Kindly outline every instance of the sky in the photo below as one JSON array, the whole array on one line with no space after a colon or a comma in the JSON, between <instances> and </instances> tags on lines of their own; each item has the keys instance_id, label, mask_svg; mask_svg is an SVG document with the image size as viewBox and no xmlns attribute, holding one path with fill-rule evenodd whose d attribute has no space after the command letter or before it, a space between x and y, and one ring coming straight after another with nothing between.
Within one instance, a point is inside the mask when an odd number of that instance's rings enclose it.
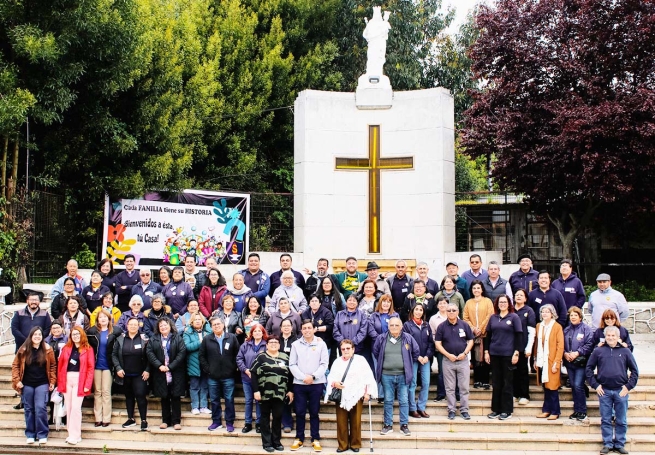
<instances>
[{"instance_id":1,"label":"sky","mask_svg":"<svg viewBox=\"0 0 655 455\"><path fill-rule=\"evenodd\" d=\"M454 20L450 27L446 30L451 34L456 33L460 26L465 20L468 13L475 5L479 3L484 0L443 0L442 5L442 9L445 11L449 5L456 9L456 15Z\"/></svg>"}]
</instances>

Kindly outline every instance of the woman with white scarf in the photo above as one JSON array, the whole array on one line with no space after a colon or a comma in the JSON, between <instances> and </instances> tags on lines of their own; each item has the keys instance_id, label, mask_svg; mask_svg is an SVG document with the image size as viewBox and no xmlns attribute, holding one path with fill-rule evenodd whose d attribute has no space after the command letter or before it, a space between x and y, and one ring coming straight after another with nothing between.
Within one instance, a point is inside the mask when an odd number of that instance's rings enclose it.
<instances>
[{"instance_id":1,"label":"woman with white scarf","mask_svg":"<svg viewBox=\"0 0 655 455\"><path fill-rule=\"evenodd\" d=\"M307 309L308 305L302 289L295 284L295 277L292 271L288 270L282 273L281 278L282 283L274 292L267 309L269 314L273 314L279 309L278 305L281 298L285 298L289 301L292 311L299 314L303 313Z\"/></svg>"},{"instance_id":2,"label":"woman with white scarf","mask_svg":"<svg viewBox=\"0 0 655 455\"><path fill-rule=\"evenodd\" d=\"M361 445L361 416L364 401L377 398L377 384L368 363L364 357L355 354L355 345L350 339L345 339L340 344L340 349L342 356L338 357L333 363L328 376L325 399L326 403L334 387L342 390L342 397L340 403L336 403L337 431L338 448L335 452L340 453L350 449L354 452L359 452Z\"/></svg>"},{"instance_id":3,"label":"woman with white scarf","mask_svg":"<svg viewBox=\"0 0 655 455\"><path fill-rule=\"evenodd\" d=\"M541 321L536 327L537 339L535 345L536 351L535 362L537 381L544 389L544 402L541 413L536 416L540 418L546 418L550 420L557 420L560 414L560 406L558 390L560 386L560 373L564 349L564 342L563 329L557 321L557 313L554 306L546 303L540 310Z\"/></svg>"}]
</instances>

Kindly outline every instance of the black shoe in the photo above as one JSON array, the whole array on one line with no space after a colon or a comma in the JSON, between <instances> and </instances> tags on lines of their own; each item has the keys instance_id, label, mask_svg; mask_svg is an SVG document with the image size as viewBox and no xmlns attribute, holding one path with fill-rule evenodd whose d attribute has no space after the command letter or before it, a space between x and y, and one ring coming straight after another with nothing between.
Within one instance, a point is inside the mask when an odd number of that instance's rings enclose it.
<instances>
[{"instance_id":1,"label":"black shoe","mask_svg":"<svg viewBox=\"0 0 655 455\"><path fill-rule=\"evenodd\" d=\"M280 444L279 444L274 447L276 449L274 450L280 451L284 451L284 446Z\"/></svg>"},{"instance_id":2,"label":"black shoe","mask_svg":"<svg viewBox=\"0 0 655 455\"><path fill-rule=\"evenodd\" d=\"M377 400L378 404L382 404L384 403L384 399L382 398L378 398Z\"/></svg>"},{"instance_id":3,"label":"black shoe","mask_svg":"<svg viewBox=\"0 0 655 455\"><path fill-rule=\"evenodd\" d=\"M353 452L358 453L360 449L356 448L351 448L351 449Z\"/></svg>"},{"instance_id":4,"label":"black shoe","mask_svg":"<svg viewBox=\"0 0 655 455\"><path fill-rule=\"evenodd\" d=\"M590 395L589 389L585 384L585 389L584 391L586 398L589 398L589 393Z\"/></svg>"},{"instance_id":5,"label":"black shoe","mask_svg":"<svg viewBox=\"0 0 655 455\"><path fill-rule=\"evenodd\" d=\"M148 424L146 420L142 420L141 423L141 431L147 431L148 427Z\"/></svg>"},{"instance_id":6,"label":"black shoe","mask_svg":"<svg viewBox=\"0 0 655 455\"><path fill-rule=\"evenodd\" d=\"M603 446L600 451L600 454L608 454L609 452L613 450L613 449L607 446Z\"/></svg>"},{"instance_id":7,"label":"black shoe","mask_svg":"<svg viewBox=\"0 0 655 455\"><path fill-rule=\"evenodd\" d=\"M241 432L245 434L245 433L249 433L253 429L252 424L245 424L241 431Z\"/></svg>"},{"instance_id":8,"label":"black shoe","mask_svg":"<svg viewBox=\"0 0 655 455\"><path fill-rule=\"evenodd\" d=\"M132 427L136 425L136 423L134 419L129 418L122 426L124 428Z\"/></svg>"},{"instance_id":9,"label":"black shoe","mask_svg":"<svg viewBox=\"0 0 655 455\"><path fill-rule=\"evenodd\" d=\"M483 389L485 390L489 390L491 389L491 385L487 383L483 383L485 384L482 384Z\"/></svg>"},{"instance_id":10,"label":"black shoe","mask_svg":"<svg viewBox=\"0 0 655 455\"><path fill-rule=\"evenodd\" d=\"M261 428L259 423L256 423L255 425L255 429L256 433L260 434L261 432Z\"/></svg>"},{"instance_id":11,"label":"black shoe","mask_svg":"<svg viewBox=\"0 0 655 455\"><path fill-rule=\"evenodd\" d=\"M463 412L462 411L461 416L464 420L470 420L471 418L468 412Z\"/></svg>"},{"instance_id":12,"label":"black shoe","mask_svg":"<svg viewBox=\"0 0 655 455\"><path fill-rule=\"evenodd\" d=\"M341 453L346 451L347 450L349 449L338 449L340 448L336 449L336 453Z\"/></svg>"},{"instance_id":13,"label":"black shoe","mask_svg":"<svg viewBox=\"0 0 655 455\"><path fill-rule=\"evenodd\" d=\"M102 426L102 422L95 422L94 427L100 427Z\"/></svg>"},{"instance_id":14,"label":"black shoe","mask_svg":"<svg viewBox=\"0 0 655 455\"><path fill-rule=\"evenodd\" d=\"M18 405L13 406L13 409L18 410L24 409L24 405L22 401L17 404Z\"/></svg>"},{"instance_id":15,"label":"black shoe","mask_svg":"<svg viewBox=\"0 0 655 455\"><path fill-rule=\"evenodd\" d=\"M565 387L567 388L571 388L571 385L570 378L567 378L565 382Z\"/></svg>"},{"instance_id":16,"label":"black shoe","mask_svg":"<svg viewBox=\"0 0 655 455\"><path fill-rule=\"evenodd\" d=\"M492 412L487 415L487 417L490 419L497 419L500 415L501 414L496 412Z\"/></svg>"},{"instance_id":17,"label":"black shoe","mask_svg":"<svg viewBox=\"0 0 655 455\"><path fill-rule=\"evenodd\" d=\"M448 419L450 420L454 420L455 418L455 412L453 411L449 411L448 414Z\"/></svg>"},{"instance_id":18,"label":"black shoe","mask_svg":"<svg viewBox=\"0 0 655 455\"><path fill-rule=\"evenodd\" d=\"M263 447L265 451L266 451L270 453L274 452L276 450L272 447L268 446L264 447Z\"/></svg>"},{"instance_id":19,"label":"black shoe","mask_svg":"<svg viewBox=\"0 0 655 455\"><path fill-rule=\"evenodd\" d=\"M579 421L583 421L587 418L587 414L585 413L578 413L578 415L576 419Z\"/></svg>"},{"instance_id":20,"label":"black shoe","mask_svg":"<svg viewBox=\"0 0 655 455\"><path fill-rule=\"evenodd\" d=\"M501 413L499 417L499 420L507 420L512 418L512 414L510 413Z\"/></svg>"},{"instance_id":21,"label":"black shoe","mask_svg":"<svg viewBox=\"0 0 655 455\"><path fill-rule=\"evenodd\" d=\"M573 413L569 416L569 419L575 420L573 419L578 419L579 412L575 412Z\"/></svg>"},{"instance_id":22,"label":"black shoe","mask_svg":"<svg viewBox=\"0 0 655 455\"><path fill-rule=\"evenodd\" d=\"M613 450L618 453L621 454L626 454L630 453L623 447L620 447L620 448L615 447Z\"/></svg>"},{"instance_id":23,"label":"black shoe","mask_svg":"<svg viewBox=\"0 0 655 455\"><path fill-rule=\"evenodd\" d=\"M436 402L440 402L446 400L446 396L437 396L435 400Z\"/></svg>"},{"instance_id":24,"label":"black shoe","mask_svg":"<svg viewBox=\"0 0 655 455\"><path fill-rule=\"evenodd\" d=\"M476 382L473 384L473 388L477 389L482 388L482 383L480 382Z\"/></svg>"}]
</instances>

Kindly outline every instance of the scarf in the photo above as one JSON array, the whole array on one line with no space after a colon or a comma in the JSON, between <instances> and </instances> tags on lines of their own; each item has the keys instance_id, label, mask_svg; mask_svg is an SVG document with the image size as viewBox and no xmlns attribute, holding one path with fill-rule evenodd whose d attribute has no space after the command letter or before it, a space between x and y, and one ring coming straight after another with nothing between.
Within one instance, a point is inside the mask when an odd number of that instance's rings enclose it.
<instances>
[{"instance_id":1,"label":"scarf","mask_svg":"<svg viewBox=\"0 0 655 455\"><path fill-rule=\"evenodd\" d=\"M85 327L84 320L84 314L78 310L75 315L71 317L68 311L65 312L63 318L64 333L69 336L73 327L78 326Z\"/></svg>"},{"instance_id":2,"label":"scarf","mask_svg":"<svg viewBox=\"0 0 655 455\"><path fill-rule=\"evenodd\" d=\"M449 292L444 289L442 291L442 296L449 300L450 300L451 297L454 296L457 291L457 289L453 289L453 290Z\"/></svg>"},{"instance_id":3,"label":"scarf","mask_svg":"<svg viewBox=\"0 0 655 455\"><path fill-rule=\"evenodd\" d=\"M249 287L244 284L242 288L238 290L232 287L228 286L228 291L233 295L238 295L236 296L244 295L252 290Z\"/></svg>"},{"instance_id":4,"label":"scarf","mask_svg":"<svg viewBox=\"0 0 655 455\"><path fill-rule=\"evenodd\" d=\"M163 337L162 335L161 339L163 352L164 352L165 360L164 364L167 368L169 364L169 338L167 337ZM172 381L172 374L170 370L165 373L166 377L166 381L169 385Z\"/></svg>"},{"instance_id":5,"label":"scarf","mask_svg":"<svg viewBox=\"0 0 655 455\"><path fill-rule=\"evenodd\" d=\"M555 321L552 319L548 325L542 323L539 330L538 337L537 355L536 364L537 367L541 368L541 380L542 384L549 382L549 360L548 362L549 354L549 340L551 331Z\"/></svg>"},{"instance_id":6,"label":"scarf","mask_svg":"<svg viewBox=\"0 0 655 455\"><path fill-rule=\"evenodd\" d=\"M419 330L422 327L423 321L422 319L417 319L413 317L412 319L415 324L419 327Z\"/></svg>"}]
</instances>

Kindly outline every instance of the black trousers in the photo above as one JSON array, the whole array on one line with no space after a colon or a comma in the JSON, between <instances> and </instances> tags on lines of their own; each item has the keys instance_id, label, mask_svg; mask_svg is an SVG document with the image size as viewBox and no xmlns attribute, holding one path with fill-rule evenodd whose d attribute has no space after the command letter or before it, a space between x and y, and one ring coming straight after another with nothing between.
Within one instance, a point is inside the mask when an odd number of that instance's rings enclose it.
<instances>
[{"instance_id":1,"label":"black trousers","mask_svg":"<svg viewBox=\"0 0 655 455\"><path fill-rule=\"evenodd\" d=\"M148 386L147 381L143 381L141 375L137 376L124 376L124 391L126 399L126 410L129 418L134 419L135 400L138 406L139 414L141 420L147 420L147 402Z\"/></svg>"},{"instance_id":2,"label":"black trousers","mask_svg":"<svg viewBox=\"0 0 655 455\"><path fill-rule=\"evenodd\" d=\"M173 383L171 382L168 386L168 396L162 398L162 422L168 424L169 426L179 424L181 423L181 400L179 396L173 396Z\"/></svg>"},{"instance_id":3,"label":"black trousers","mask_svg":"<svg viewBox=\"0 0 655 455\"><path fill-rule=\"evenodd\" d=\"M525 398L530 399L529 388L529 371L528 360L523 353L519 353L519 359L516 365L516 370L514 370L513 395L518 398Z\"/></svg>"},{"instance_id":4,"label":"black trousers","mask_svg":"<svg viewBox=\"0 0 655 455\"><path fill-rule=\"evenodd\" d=\"M492 402L491 406L492 412L512 414L513 410L513 386L514 366L511 362L512 357L506 356L491 356L492 384Z\"/></svg>"},{"instance_id":5,"label":"black trousers","mask_svg":"<svg viewBox=\"0 0 655 455\"><path fill-rule=\"evenodd\" d=\"M282 419L283 401L278 399L260 400L261 417L260 422L261 435L263 447L275 447L281 444L281 432ZM272 416L272 423L271 420L271 414Z\"/></svg>"},{"instance_id":6,"label":"black trousers","mask_svg":"<svg viewBox=\"0 0 655 455\"><path fill-rule=\"evenodd\" d=\"M474 382L477 382L485 384L489 384L489 378L490 366L483 361L479 363L474 362Z\"/></svg>"}]
</instances>

